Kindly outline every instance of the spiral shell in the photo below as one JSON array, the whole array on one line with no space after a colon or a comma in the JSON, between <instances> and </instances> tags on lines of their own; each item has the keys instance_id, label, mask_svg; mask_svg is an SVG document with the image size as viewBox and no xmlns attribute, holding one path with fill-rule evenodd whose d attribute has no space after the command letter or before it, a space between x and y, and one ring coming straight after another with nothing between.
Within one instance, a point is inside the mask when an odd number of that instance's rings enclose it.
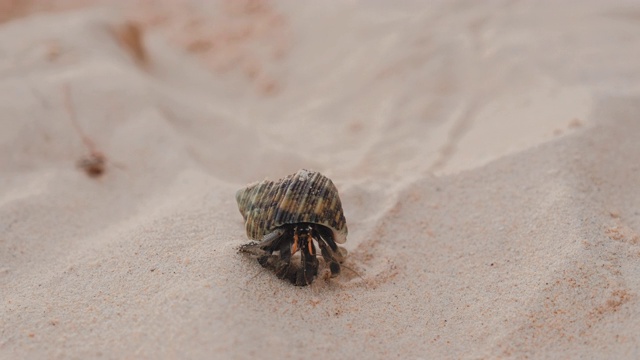
<instances>
[{"instance_id":1,"label":"spiral shell","mask_svg":"<svg viewBox=\"0 0 640 360\"><path fill-rule=\"evenodd\" d=\"M314 223L328 227L333 231L335 243L345 243L348 232L346 222L337 189L331 180L318 172L303 169L278 181L265 180L261 182L251 184L244 188L237 191L236 198L240 212L245 220L247 236L251 239L260 240L266 235L283 225L300 223Z\"/></svg>"}]
</instances>

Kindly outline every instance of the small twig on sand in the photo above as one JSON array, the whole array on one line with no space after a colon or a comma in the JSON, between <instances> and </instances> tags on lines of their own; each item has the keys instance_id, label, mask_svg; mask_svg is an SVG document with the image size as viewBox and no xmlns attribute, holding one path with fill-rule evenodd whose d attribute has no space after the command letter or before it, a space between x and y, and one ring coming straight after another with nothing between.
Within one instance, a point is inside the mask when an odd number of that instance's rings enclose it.
<instances>
[{"instance_id":1,"label":"small twig on sand","mask_svg":"<svg viewBox=\"0 0 640 360\"><path fill-rule=\"evenodd\" d=\"M72 104L71 93L68 84L63 85L64 99L64 104L74 128L81 138L84 144L89 151L89 155L78 160L77 165L80 169L84 170L87 175L94 178L98 177L104 174L106 170L106 166L107 158L102 152L97 149L97 147L90 137L86 135L78 123L75 110Z\"/></svg>"}]
</instances>

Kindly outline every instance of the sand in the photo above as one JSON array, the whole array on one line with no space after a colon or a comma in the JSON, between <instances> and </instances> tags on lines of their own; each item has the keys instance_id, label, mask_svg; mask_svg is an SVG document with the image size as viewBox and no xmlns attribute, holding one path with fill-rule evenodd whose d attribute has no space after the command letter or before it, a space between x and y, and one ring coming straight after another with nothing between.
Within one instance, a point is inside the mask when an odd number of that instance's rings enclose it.
<instances>
[{"instance_id":1,"label":"sand","mask_svg":"<svg viewBox=\"0 0 640 360\"><path fill-rule=\"evenodd\" d=\"M49 2L0 0L0 328L0 359L316 358L490 359L501 358L601 358L634 359L640 357L640 70L640 5L632 1L493 2L275 2L73 1ZM284 176L302 168L315 169L332 178L340 192L349 228L347 266L339 277L296 288L236 251L248 239L233 195L245 183Z\"/></svg>"}]
</instances>

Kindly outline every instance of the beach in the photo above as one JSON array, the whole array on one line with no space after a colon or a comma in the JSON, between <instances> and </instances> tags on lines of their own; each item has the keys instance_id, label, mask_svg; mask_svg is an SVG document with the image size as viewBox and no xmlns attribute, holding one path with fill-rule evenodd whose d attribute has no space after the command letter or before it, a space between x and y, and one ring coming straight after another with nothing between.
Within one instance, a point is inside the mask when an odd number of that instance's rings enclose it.
<instances>
[{"instance_id":1,"label":"beach","mask_svg":"<svg viewBox=\"0 0 640 360\"><path fill-rule=\"evenodd\" d=\"M509 359L533 358L634 359L640 357L640 73L640 4L633 1L463 1L337 2L285 1L5 1L0 3L0 358L210 359L296 358ZM310 286L299 287L281 279L238 249L249 241L234 194L252 181L277 180L301 169L317 170L335 182L350 232L344 245L349 254L338 277L319 276Z\"/></svg>"}]
</instances>

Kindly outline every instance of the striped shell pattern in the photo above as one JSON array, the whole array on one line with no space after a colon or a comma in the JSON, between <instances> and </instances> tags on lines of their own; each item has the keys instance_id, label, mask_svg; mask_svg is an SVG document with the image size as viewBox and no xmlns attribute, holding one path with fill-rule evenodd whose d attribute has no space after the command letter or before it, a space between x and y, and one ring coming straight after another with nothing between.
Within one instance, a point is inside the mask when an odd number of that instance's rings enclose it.
<instances>
[{"instance_id":1,"label":"striped shell pattern","mask_svg":"<svg viewBox=\"0 0 640 360\"><path fill-rule=\"evenodd\" d=\"M325 226L333 230L335 243L345 243L348 232L346 222L337 189L331 180L318 172L303 169L278 181L265 180L261 182L251 184L244 188L237 191L236 198L239 209L245 221L247 235L250 239L259 240L279 227L283 225L299 223L313 223Z\"/></svg>"}]
</instances>

